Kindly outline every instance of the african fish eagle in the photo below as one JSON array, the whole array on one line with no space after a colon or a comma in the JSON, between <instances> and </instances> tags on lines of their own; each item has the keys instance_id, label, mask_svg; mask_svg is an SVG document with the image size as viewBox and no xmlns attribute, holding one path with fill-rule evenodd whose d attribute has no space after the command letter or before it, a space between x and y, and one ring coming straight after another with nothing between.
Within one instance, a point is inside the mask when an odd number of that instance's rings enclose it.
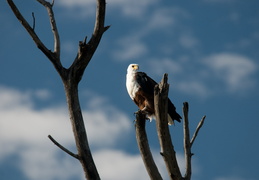
<instances>
[{"instance_id":1,"label":"african fish eagle","mask_svg":"<svg viewBox=\"0 0 259 180\"><path fill-rule=\"evenodd\" d=\"M127 71L126 80L126 85L128 93L131 98L139 108L141 111L145 113L150 120L155 117L154 102L154 88L157 83L145 73L143 72L138 72L139 66L138 64L130 64L128 67ZM176 112L176 108L175 107L169 98L168 99L168 124L171 125L174 123L173 120L180 122L181 116Z\"/></svg>"}]
</instances>

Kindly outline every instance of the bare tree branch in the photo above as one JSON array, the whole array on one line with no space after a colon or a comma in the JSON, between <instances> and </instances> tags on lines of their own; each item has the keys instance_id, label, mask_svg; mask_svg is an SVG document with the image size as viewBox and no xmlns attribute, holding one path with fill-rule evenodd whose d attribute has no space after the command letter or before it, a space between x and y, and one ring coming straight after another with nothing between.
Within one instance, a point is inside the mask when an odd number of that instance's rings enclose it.
<instances>
[{"instance_id":1,"label":"bare tree branch","mask_svg":"<svg viewBox=\"0 0 259 180\"><path fill-rule=\"evenodd\" d=\"M191 140L190 144L191 148L196 138L201 127L202 127L205 120L206 116L203 116L196 129Z\"/></svg>"},{"instance_id":2,"label":"bare tree branch","mask_svg":"<svg viewBox=\"0 0 259 180\"><path fill-rule=\"evenodd\" d=\"M162 155L166 165L167 171L171 180L178 180L182 179L181 173L177 162L176 155L172 142L171 137L169 130L168 123L168 115L167 110L169 85L167 83L167 79L168 75L164 74L162 81L157 85L155 86L154 95L154 102L156 118L156 123L158 135L159 140L161 149L161 155Z\"/></svg>"},{"instance_id":3,"label":"bare tree branch","mask_svg":"<svg viewBox=\"0 0 259 180\"><path fill-rule=\"evenodd\" d=\"M34 12L32 12L33 24L32 28L34 32L35 28L35 19Z\"/></svg>"},{"instance_id":4,"label":"bare tree branch","mask_svg":"<svg viewBox=\"0 0 259 180\"><path fill-rule=\"evenodd\" d=\"M150 150L147 136L145 128L146 120L146 115L144 114L139 110L140 111L136 112L136 119L135 124L136 136L137 142L141 156L145 165L147 171L151 180L162 180L162 178L154 161L153 158L152 154Z\"/></svg>"},{"instance_id":5,"label":"bare tree branch","mask_svg":"<svg viewBox=\"0 0 259 180\"><path fill-rule=\"evenodd\" d=\"M60 59L60 40L58 30L57 28L55 19L53 10L52 9L52 8L54 4L54 0L50 3L44 0L36 0L40 3L44 6L45 6L48 12L48 13L50 20L51 28L53 33L54 39L54 53L55 53L57 58Z\"/></svg>"},{"instance_id":6,"label":"bare tree branch","mask_svg":"<svg viewBox=\"0 0 259 180\"><path fill-rule=\"evenodd\" d=\"M188 114L189 108L187 101L183 103L183 114L184 116L183 121L184 143L184 150L186 167L186 171L184 177L182 177L178 164L176 157L176 154L174 148L169 130L168 123L168 111L167 113L168 107L168 96L169 86L167 83L168 75L164 74L163 78L159 84L155 86L154 91L154 104L156 119L157 132L160 144L161 150L160 154L162 155L167 169L167 171L171 180L190 180L192 172L191 159L192 156L191 147L198 133L204 122L205 116L202 119L198 125L196 130L193 136L192 140L190 140L190 134ZM147 162L145 162L145 154L146 156L151 152L145 152L144 148L147 148L148 144L143 147L140 147L140 142L143 141L147 141L146 134L142 135L142 140L137 136L140 136L139 133L144 133L145 131L145 117L140 117L139 111L136 117L137 118L136 127L136 134L139 147L141 154L145 164L147 170L149 173L151 165ZM155 177L150 172L149 174L151 179ZM143 118L142 122L141 118Z\"/></svg>"},{"instance_id":7,"label":"bare tree branch","mask_svg":"<svg viewBox=\"0 0 259 180\"><path fill-rule=\"evenodd\" d=\"M88 43L86 43L86 39L84 39L83 43L81 40L79 43L79 47L78 52L75 59L73 63L70 67L69 69L72 71L76 70L77 78L78 83L81 79L83 75L85 69L90 61L98 46L100 41L103 34L110 26L104 26L105 18L105 12L106 4L105 0L96 0L97 2L97 7L95 24L92 36Z\"/></svg>"},{"instance_id":8,"label":"bare tree branch","mask_svg":"<svg viewBox=\"0 0 259 180\"><path fill-rule=\"evenodd\" d=\"M71 156L79 160L79 156L78 155L73 153L60 144L50 135L48 135L49 139L57 146L62 150Z\"/></svg>"},{"instance_id":9,"label":"bare tree branch","mask_svg":"<svg viewBox=\"0 0 259 180\"><path fill-rule=\"evenodd\" d=\"M206 116L203 116L203 117L199 123L193 136L191 140L190 139L190 135L189 122L188 115L189 107L188 102L184 102L183 105L184 122L183 126L184 136L184 151L185 155L186 171L185 173L184 180L189 180L191 179L192 169L191 162L191 158L193 154L191 151L191 148L197 136L199 131L203 124Z\"/></svg>"},{"instance_id":10,"label":"bare tree branch","mask_svg":"<svg viewBox=\"0 0 259 180\"><path fill-rule=\"evenodd\" d=\"M53 64L56 69L59 73L62 73L64 69L61 64L60 61L60 60L56 55L55 53L51 52L51 50L47 49L47 48L42 42L38 36L35 32L33 28L31 27L27 21L20 12L16 6L13 2L12 0L7 0L8 3L13 12L17 19L18 19L29 34L30 35L37 46L48 58Z\"/></svg>"},{"instance_id":11,"label":"bare tree branch","mask_svg":"<svg viewBox=\"0 0 259 180\"><path fill-rule=\"evenodd\" d=\"M13 2L12 0L7 0L8 3L14 13L17 18L21 23L30 35L36 44L39 49L49 58L52 58L52 54L53 55L50 50L48 50L36 34L33 29L28 23L25 19L21 14L17 7L16 6Z\"/></svg>"},{"instance_id":12,"label":"bare tree branch","mask_svg":"<svg viewBox=\"0 0 259 180\"><path fill-rule=\"evenodd\" d=\"M189 128L188 113L189 109L188 104L189 103L185 102L183 104L183 112L184 116L183 120L183 124L184 140L184 152L185 156L186 170L185 177L183 177L187 180L189 180L191 176L192 171L191 166L191 158L192 154L191 152L190 137Z\"/></svg>"},{"instance_id":13,"label":"bare tree branch","mask_svg":"<svg viewBox=\"0 0 259 180\"><path fill-rule=\"evenodd\" d=\"M42 42L33 29L28 23L19 11L15 5L12 0L6 0L17 18L30 35L37 46L48 58L53 64L62 79L64 85L69 112L73 131L78 152L78 155L75 155L56 142L56 144L66 152L75 157L80 161L84 170L85 175L86 179L90 179L99 180L100 178L93 159L88 142L80 104L78 94L78 85L82 77L86 67L90 61L92 57L98 46L103 34L109 27L104 27L105 13L105 8L106 4L105 0L97 0L97 10L94 31L89 43L86 43L86 39L82 42L79 43L79 50L77 54L76 58L72 64L69 69L64 68L61 63L60 58L60 42L59 35L56 24L52 8L54 4L54 0L50 3L44 0L36 0L40 3L47 9L54 38L54 52L46 48L46 47Z\"/></svg>"}]
</instances>

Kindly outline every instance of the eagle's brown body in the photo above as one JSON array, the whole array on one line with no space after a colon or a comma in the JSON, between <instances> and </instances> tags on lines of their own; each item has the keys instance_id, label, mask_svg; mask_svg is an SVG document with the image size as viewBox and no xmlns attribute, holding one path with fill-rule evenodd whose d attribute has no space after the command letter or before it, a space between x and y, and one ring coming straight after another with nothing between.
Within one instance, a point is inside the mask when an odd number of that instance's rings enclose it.
<instances>
[{"instance_id":1,"label":"eagle's brown body","mask_svg":"<svg viewBox=\"0 0 259 180\"><path fill-rule=\"evenodd\" d=\"M139 108L141 110L147 114L148 118L152 118L155 114L154 109L154 88L157 83L143 72L137 72L138 68L139 68L137 64L132 64L128 66L127 74L127 78L126 82L127 90L131 98ZM173 120L180 122L181 116L176 112L176 108L175 107L169 98L168 99L168 113L169 117L168 120L168 124L173 124Z\"/></svg>"}]
</instances>

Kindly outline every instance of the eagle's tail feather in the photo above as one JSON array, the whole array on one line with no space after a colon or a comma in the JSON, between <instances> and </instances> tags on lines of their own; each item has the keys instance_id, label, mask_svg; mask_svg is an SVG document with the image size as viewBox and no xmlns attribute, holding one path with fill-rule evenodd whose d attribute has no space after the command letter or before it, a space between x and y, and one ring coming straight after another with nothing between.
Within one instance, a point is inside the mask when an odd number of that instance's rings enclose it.
<instances>
[{"instance_id":1,"label":"eagle's tail feather","mask_svg":"<svg viewBox=\"0 0 259 180\"><path fill-rule=\"evenodd\" d=\"M168 113L168 125L173 125L174 123L174 122Z\"/></svg>"},{"instance_id":2,"label":"eagle's tail feather","mask_svg":"<svg viewBox=\"0 0 259 180\"><path fill-rule=\"evenodd\" d=\"M182 119L180 115L176 112L176 108L175 107L169 98L168 99L168 113L171 118L168 119L168 123L169 123L169 119L171 119L170 123L172 120L172 123L174 119L175 120L179 122L181 122L181 118Z\"/></svg>"}]
</instances>

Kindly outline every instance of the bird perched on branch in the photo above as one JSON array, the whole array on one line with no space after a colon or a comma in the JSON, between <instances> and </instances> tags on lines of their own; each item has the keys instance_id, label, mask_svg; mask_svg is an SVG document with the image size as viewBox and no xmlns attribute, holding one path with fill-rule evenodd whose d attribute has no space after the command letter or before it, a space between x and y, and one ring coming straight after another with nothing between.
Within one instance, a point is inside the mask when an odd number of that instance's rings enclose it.
<instances>
[{"instance_id":1,"label":"bird perched on branch","mask_svg":"<svg viewBox=\"0 0 259 180\"><path fill-rule=\"evenodd\" d=\"M128 93L131 98L143 113L145 113L151 121L154 116L155 118L154 101L154 88L157 83L145 73L143 72L138 72L139 68L139 64L130 64L128 67L127 71L126 80L126 85ZM174 120L180 122L181 116L176 112L176 108L175 107L169 98L168 99L168 124L171 125L174 123Z\"/></svg>"}]
</instances>

